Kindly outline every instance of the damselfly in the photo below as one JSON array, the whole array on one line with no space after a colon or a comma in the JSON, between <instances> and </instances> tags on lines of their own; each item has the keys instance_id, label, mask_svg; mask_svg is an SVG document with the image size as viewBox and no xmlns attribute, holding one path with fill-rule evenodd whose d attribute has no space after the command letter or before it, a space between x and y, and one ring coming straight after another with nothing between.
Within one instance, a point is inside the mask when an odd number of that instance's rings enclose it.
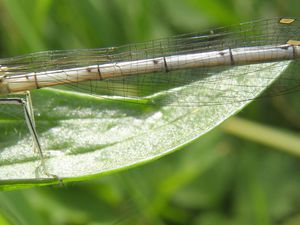
<instances>
[{"instance_id":1,"label":"damselfly","mask_svg":"<svg viewBox=\"0 0 300 225\"><path fill-rule=\"evenodd\" d=\"M171 105L175 107L204 107L221 104L228 104L241 101L247 101L252 98L257 98L256 94L251 97L250 92L269 86L273 81L272 68L281 67L283 61L292 61L297 62L300 55L300 23L294 19L282 18L284 19L270 19L254 21L208 31L183 35L141 43L108 48L42 52L4 59L0 59L0 104L5 105L9 104L22 105L26 123L40 157L45 172L43 148L36 130L33 111L29 92L34 89L53 87L59 90L66 90L79 92L95 96L104 96L116 100L132 101L136 104L159 105ZM299 77L294 69L290 72L291 76L280 78L272 92L265 93L265 95L275 95L294 91L299 88ZM235 91L235 87L241 85L235 81L246 78L252 81L242 88L245 93L241 93L239 86ZM195 88L208 89L203 97L193 95ZM152 98L171 91L173 95L163 98ZM218 71L230 71L221 77L216 75ZM262 67L246 67L255 64L265 64L262 71ZM244 67L237 73L232 73L230 69ZM184 86L190 86L182 91L177 91ZM20 94L25 93L25 97L15 97ZM222 96L215 100L217 95ZM261 81L258 85L257 79Z\"/></svg>"}]
</instances>

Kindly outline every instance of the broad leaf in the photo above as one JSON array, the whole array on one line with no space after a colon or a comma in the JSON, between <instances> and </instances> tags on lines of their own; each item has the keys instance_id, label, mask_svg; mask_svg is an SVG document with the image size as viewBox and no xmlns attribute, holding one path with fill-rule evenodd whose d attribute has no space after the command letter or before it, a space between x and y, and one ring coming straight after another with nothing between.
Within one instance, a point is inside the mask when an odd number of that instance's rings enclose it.
<instances>
[{"instance_id":1,"label":"broad leaf","mask_svg":"<svg viewBox=\"0 0 300 225\"><path fill-rule=\"evenodd\" d=\"M112 98L103 98L86 94L49 88L33 91L33 101L37 126L43 149L47 156L45 164L49 173L54 174L64 181L81 180L113 172L155 159L176 150L209 131L240 110L258 96L278 78L288 66L290 62L277 62L233 67L196 80L179 87L174 87L149 96L144 99L145 104L141 104L141 100L128 99L122 101ZM0 151L0 174L2 189L6 189L27 186L48 184L56 182L53 178L38 172L37 168L40 162L38 154L33 152L32 141L26 128L18 129L24 121L18 117L14 120L2 119L0 125L3 144ZM155 104L146 104L150 102Z\"/></svg>"}]
</instances>

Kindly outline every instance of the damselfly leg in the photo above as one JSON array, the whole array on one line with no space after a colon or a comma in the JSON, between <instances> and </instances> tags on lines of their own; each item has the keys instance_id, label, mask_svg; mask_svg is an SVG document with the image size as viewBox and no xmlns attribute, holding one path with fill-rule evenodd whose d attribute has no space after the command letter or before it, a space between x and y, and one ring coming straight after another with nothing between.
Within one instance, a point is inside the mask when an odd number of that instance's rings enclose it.
<instances>
[{"instance_id":1,"label":"damselfly leg","mask_svg":"<svg viewBox=\"0 0 300 225\"><path fill-rule=\"evenodd\" d=\"M35 125L34 115L33 110L30 92L24 92L22 97L14 97L0 98L0 105L13 105L20 106L23 108L24 116L26 123L28 129L32 138L33 142L33 146L34 152L38 154L39 156L40 161L39 165L36 170L37 176L41 173L46 175L50 177L53 177L59 180L60 180L57 176L49 173L46 167L45 160L45 158L37 132Z\"/></svg>"}]
</instances>

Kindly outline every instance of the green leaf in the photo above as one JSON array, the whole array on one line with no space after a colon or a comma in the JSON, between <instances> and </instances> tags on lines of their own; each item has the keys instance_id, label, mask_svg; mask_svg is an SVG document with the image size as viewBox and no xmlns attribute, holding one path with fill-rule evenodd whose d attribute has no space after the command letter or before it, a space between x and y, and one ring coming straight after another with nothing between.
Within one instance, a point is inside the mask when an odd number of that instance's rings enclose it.
<instances>
[{"instance_id":1,"label":"green leaf","mask_svg":"<svg viewBox=\"0 0 300 225\"><path fill-rule=\"evenodd\" d=\"M139 104L140 100L129 99L120 101L113 98L102 98L85 94L55 89L41 89L33 92L33 100L38 131L43 149L47 156L45 164L49 173L60 177L64 182L87 179L92 177L110 173L159 158L183 146L209 131L240 110L260 94L276 80L288 66L290 62L277 62L233 67L202 78L180 87L176 87L147 97L144 102L164 102L164 104L157 105ZM19 127L20 120L4 120L0 123L1 129L5 131L1 138L7 142L0 152L0 173L2 189L9 189L27 186L43 185L58 182L52 178L36 171L40 161L37 154L33 151L31 137L23 130L26 135L21 135L22 131L15 131L14 127ZM182 103L199 103L194 105L187 106ZM200 104L204 100L213 104Z\"/></svg>"}]
</instances>

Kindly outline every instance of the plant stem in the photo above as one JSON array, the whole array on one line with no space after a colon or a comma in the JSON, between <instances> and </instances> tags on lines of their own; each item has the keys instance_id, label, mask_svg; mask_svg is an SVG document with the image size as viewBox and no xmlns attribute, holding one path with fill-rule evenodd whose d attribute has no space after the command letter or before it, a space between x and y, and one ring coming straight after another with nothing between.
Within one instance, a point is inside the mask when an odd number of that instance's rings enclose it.
<instances>
[{"instance_id":1,"label":"plant stem","mask_svg":"<svg viewBox=\"0 0 300 225\"><path fill-rule=\"evenodd\" d=\"M245 119L234 117L227 121L222 124L221 127L225 132L230 134L260 143L264 145L269 146L300 157L300 137L299 133L293 133L289 131L284 130L269 126L264 125L250 121Z\"/></svg>"}]
</instances>

